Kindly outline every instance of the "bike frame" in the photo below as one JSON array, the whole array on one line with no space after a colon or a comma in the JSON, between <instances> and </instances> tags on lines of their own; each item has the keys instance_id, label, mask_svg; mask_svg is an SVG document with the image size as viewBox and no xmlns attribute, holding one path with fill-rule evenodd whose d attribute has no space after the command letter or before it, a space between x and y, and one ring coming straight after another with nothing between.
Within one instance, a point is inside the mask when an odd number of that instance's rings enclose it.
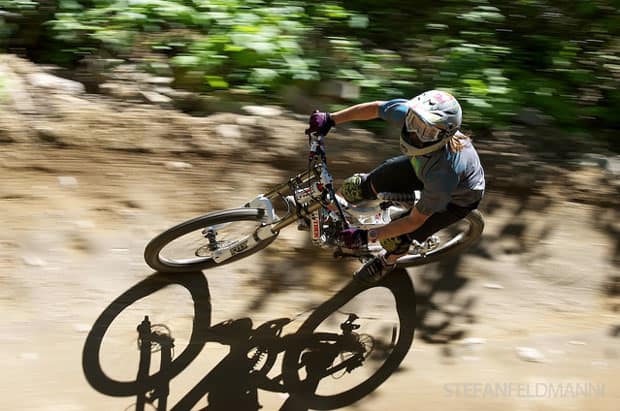
<instances>
[{"instance_id":1,"label":"bike frame","mask_svg":"<svg viewBox=\"0 0 620 411\"><path fill-rule=\"evenodd\" d=\"M402 216L419 200L419 193L393 192L376 193L378 200L350 204L335 192L332 177L328 169L323 136L310 136L311 145L308 168L287 181L256 197L239 208L222 210L188 220L161 233L150 242L145 249L145 258L148 264L157 270L167 271L204 269L243 258L261 250L275 240L280 231L294 223L299 223L298 228L303 230L309 226L311 239L314 245L326 249L334 250L334 257L355 257L362 261L375 256L383 250L378 242L355 250L348 249L339 239L338 233L350 227L369 229L381 227ZM401 267L412 267L437 261L447 255L468 247L478 239L484 227L483 216L474 209L463 218L468 225L467 229L462 225L429 237L422 242L413 241L408 253L396 261ZM200 237L186 237L187 241L194 241L202 245L192 250L193 254L179 259L171 259L161 251L171 243L193 232ZM286 205L286 212L281 212L280 201ZM247 222L245 227L239 225L229 226L229 224ZM277 216L275 204L280 212L283 217Z\"/></svg>"},{"instance_id":2,"label":"bike frame","mask_svg":"<svg viewBox=\"0 0 620 411\"><path fill-rule=\"evenodd\" d=\"M278 199L283 199L289 195L294 195L296 189L307 185L314 181L330 181L331 177L324 162L324 151L321 161L316 161L316 157L311 160L309 169L291 178L285 183L281 184L265 194L261 194L243 206L264 210L261 224L252 235L240 241L231 248L225 248L214 251L213 256L214 261L220 263L232 257L256 246L261 242L279 234L280 230L298 221L307 217L316 211L327 205L319 198L314 198L294 210L290 210L290 204L288 214L282 218L277 217L273 203ZM328 187L327 183L322 187Z\"/></svg>"},{"instance_id":3,"label":"bike frame","mask_svg":"<svg viewBox=\"0 0 620 411\"><path fill-rule=\"evenodd\" d=\"M293 195L296 188L306 185L317 179L317 172L319 176L321 172L316 169L321 169L325 166L321 164L319 166L307 171L303 172L292 178L287 182L280 185L264 195L265 198L272 202L277 199L286 197L288 195ZM312 199L307 205L291 212L283 218L272 222L271 230L275 233L299 220L308 216L325 205L317 199Z\"/></svg>"},{"instance_id":4,"label":"bike frame","mask_svg":"<svg viewBox=\"0 0 620 411\"><path fill-rule=\"evenodd\" d=\"M337 213L344 229L348 228L351 221L355 227L368 228L385 225L388 221L381 217L387 211L380 207L381 200L374 201L363 207L358 206L350 207L346 200L337 195L333 187L333 178L328 169L323 137L319 135L310 136L311 145L308 170L304 171L268 192L260 195L246 205L246 207L264 208L266 212L263 218L263 225L257 229L254 240L249 240L252 244L278 234L280 230L296 222L312 217L315 212L325 212L321 209L328 209ZM289 208L287 215L282 218L277 218L273 204L277 199L284 199L292 195L295 200L293 205L285 200ZM320 191L314 195L310 195L304 203L298 203L295 197L297 190L307 188L314 184L320 185ZM313 240L320 246L328 248L333 247L319 238L321 233L313 233ZM369 254L362 249L361 254L350 254L357 257ZM392 207L397 211L405 211L406 208ZM382 247L376 246L371 251L378 251ZM372 220L370 224L363 222L368 220ZM318 223L322 224L323 215ZM292 205L295 209L291 210Z\"/></svg>"},{"instance_id":5,"label":"bike frame","mask_svg":"<svg viewBox=\"0 0 620 411\"><path fill-rule=\"evenodd\" d=\"M284 218L275 220L275 213L271 213L274 219L266 219L265 223L271 225L270 230L274 236L282 229L301 219L303 220L310 216L316 211L332 206L331 209L335 208L343 225L343 228L348 228L349 222L346 215L356 218L356 214L367 212L376 212L378 207L367 209L360 209L358 213L344 213L344 200L338 197L333 187L333 178L328 169L323 135L314 134L309 136L310 140L309 166L307 170L299 174L265 194L259 196L247 205L253 207L263 201L269 201L268 209L273 211L273 201L279 198L285 198L291 194L295 200L295 210L290 210L291 204L287 203L289 207L289 212ZM309 187L314 184L320 188L316 195L310 195L303 204L297 202L296 194L297 190ZM263 238L259 233L258 238Z\"/></svg>"}]
</instances>

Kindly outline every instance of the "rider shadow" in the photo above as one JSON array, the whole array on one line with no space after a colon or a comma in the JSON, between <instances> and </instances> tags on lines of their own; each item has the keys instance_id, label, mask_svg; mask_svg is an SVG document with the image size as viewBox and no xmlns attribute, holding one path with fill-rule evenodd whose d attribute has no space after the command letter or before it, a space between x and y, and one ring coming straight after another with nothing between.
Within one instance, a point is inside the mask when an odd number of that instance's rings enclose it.
<instances>
[{"instance_id":1,"label":"rider shadow","mask_svg":"<svg viewBox=\"0 0 620 411\"><path fill-rule=\"evenodd\" d=\"M481 240L468 251L473 254L488 260L494 260L498 256L506 254L524 256L530 260L541 257L540 242L547 240L552 234L555 228L553 221L549 219L545 219L532 223L526 214L534 210L539 213L543 213L554 205L553 200L548 197L537 195L532 191L521 191L514 193L507 198L514 201L505 202L501 198L490 198L483 201L482 212L492 218L505 220L496 233L485 232ZM501 211L510 210L510 214L502 216ZM538 241L532 241L531 237L535 237Z\"/></svg>"},{"instance_id":2,"label":"rider shadow","mask_svg":"<svg viewBox=\"0 0 620 411\"><path fill-rule=\"evenodd\" d=\"M464 253L446 257L437 263L420 269L416 284L418 304L417 317L418 337L427 343L444 345L443 353L447 356L452 356L451 343L464 338L467 333L467 325L477 321L474 313L477 297L472 295L466 296L462 291L467 288L469 279L460 274L460 267L464 257L468 254L490 260L494 259L497 253L516 254L531 252L526 235L527 227L523 224L510 222L502 227L497 235L485 233L481 239ZM545 209L552 204L544 198L530 199L525 192L520 195L518 208L513 212L516 217L528 210L527 205L534 204L541 209ZM498 213L503 207L500 201L491 199L484 203L484 212L491 216ZM539 228L541 239L549 235L549 226L546 224Z\"/></svg>"},{"instance_id":3,"label":"rider shadow","mask_svg":"<svg viewBox=\"0 0 620 411\"><path fill-rule=\"evenodd\" d=\"M192 388L170 409L175 410L192 410L206 398L208 405L201 410L257 410L261 408L258 399L258 389L290 394L280 410L301 411L319 406L323 409L336 409L356 402L374 390L395 371L406 354L412 342L415 317L415 295L411 281L404 271L382 285L392 292L397 302L396 307L403 328L381 367L366 381L357 387L333 396L321 396L315 393L320 380L335 372L351 371L364 364L365 346L357 332L356 315L352 313L341 325L342 335L314 331L318 325L366 288L353 281L316 309L294 335L281 336L282 328L292 320L285 318L274 319L254 328L250 318L231 319L210 327L211 305L207 280L202 273L155 274L142 281L121 295L106 308L94 324L86 340L83 352L83 370L90 385L101 393L115 397L136 397L135 410L151 409L167 410L171 380L184 370L199 354L207 342L215 342L229 347L229 352L207 375ZM189 290L194 306L191 339L181 353L173 359L175 343L168 326L151 324L148 313L136 328L139 351L140 363L135 381L117 381L109 377L101 367L101 350L105 335L115 319L132 304L170 285L179 285ZM283 353L282 374L274 376L268 375L278 356ZM154 370L156 362L152 358L154 353L160 353L159 370ZM344 346L350 354L344 360L341 351ZM297 373L304 368L304 378ZM341 362L335 366L336 359Z\"/></svg>"},{"instance_id":4,"label":"rider shadow","mask_svg":"<svg viewBox=\"0 0 620 411\"><path fill-rule=\"evenodd\" d=\"M468 279L459 275L458 268L462 257L458 255L441 261L431 270L428 265L422 274L418 277L416 298L418 302L417 311L417 327L418 337L427 343L434 344L448 344L454 341L462 339L466 334L463 324L476 322L473 310L477 299L472 296L462 299L458 299L458 292L466 286Z\"/></svg>"}]
</instances>

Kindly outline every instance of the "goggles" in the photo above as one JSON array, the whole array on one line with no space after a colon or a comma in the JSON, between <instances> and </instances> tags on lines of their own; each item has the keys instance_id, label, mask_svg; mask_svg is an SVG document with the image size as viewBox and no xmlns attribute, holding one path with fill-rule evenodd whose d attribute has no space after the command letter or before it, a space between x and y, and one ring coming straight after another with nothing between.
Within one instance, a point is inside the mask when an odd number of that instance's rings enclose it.
<instances>
[{"instance_id":1,"label":"goggles","mask_svg":"<svg viewBox=\"0 0 620 411\"><path fill-rule=\"evenodd\" d=\"M405 122L405 128L408 133L415 133L419 140L423 143L435 142L440 138L444 131L433 125L414 110L410 108L408 111ZM439 118L433 114L429 113L429 115Z\"/></svg>"}]
</instances>

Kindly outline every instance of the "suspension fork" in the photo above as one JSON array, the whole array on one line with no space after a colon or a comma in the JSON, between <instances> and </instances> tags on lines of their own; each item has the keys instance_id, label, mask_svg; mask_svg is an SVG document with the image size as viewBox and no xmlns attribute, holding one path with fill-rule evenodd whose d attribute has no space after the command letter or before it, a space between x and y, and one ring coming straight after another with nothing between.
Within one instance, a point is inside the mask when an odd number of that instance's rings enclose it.
<instances>
[{"instance_id":1,"label":"suspension fork","mask_svg":"<svg viewBox=\"0 0 620 411\"><path fill-rule=\"evenodd\" d=\"M312 168L312 169L305 171L290 179L286 182L281 184L263 195L271 200L272 200L278 197L283 196L287 194L292 194L292 188L296 185L307 182L312 178L318 176L317 168Z\"/></svg>"},{"instance_id":2,"label":"suspension fork","mask_svg":"<svg viewBox=\"0 0 620 411\"><path fill-rule=\"evenodd\" d=\"M292 213L288 216L274 224L270 229L274 232L278 232L283 228L295 222L300 218L304 218L322 207L321 201L314 201L306 207L301 208L298 212Z\"/></svg>"},{"instance_id":3,"label":"suspension fork","mask_svg":"<svg viewBox=\"0 0 620 411\"><path fill-rule=\"evenodd\" d=\"M278 198L294 193L294 188L299 185L307 182L319 176L319 171L320 167L314 167L297 175L286 182L281 184L263 195L271 201L272 201ZM269 227L274 234L283 228L293 223L297 222L298 219L303 218L322 207L321 201L313 201L312 203L298 210L296 210Z\"/></svg>"}]
</instances>

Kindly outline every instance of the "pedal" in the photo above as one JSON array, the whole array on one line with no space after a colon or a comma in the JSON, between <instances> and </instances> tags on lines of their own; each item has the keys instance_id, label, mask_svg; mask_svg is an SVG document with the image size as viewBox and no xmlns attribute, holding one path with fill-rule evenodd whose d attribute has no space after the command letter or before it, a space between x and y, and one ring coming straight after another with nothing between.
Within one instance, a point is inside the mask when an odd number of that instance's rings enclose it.
<instances>
[{"instance_id":1,"label":"pedal","mask_svg":"<svg viewBox=\"0 0 620 411\"><path fill-rule=\"evenodd\" d=\"M428 238L427 239L424 244L428 251L432 251L440 245L440 240L438 236L434 235L433 235Z\"/></svg>"},{"instance_id":2,"label":"pedal","mask_svg":"<svg viewBox=\"0 0 620 411\"><path fill-rule=\"evenodd\" d=\"M415 239L412 245L412 250L414 254L419 254L423 256L439 247L441 242L438 236L432 235L423 242L419 244Z\"/></svg>"}]
</instances>

